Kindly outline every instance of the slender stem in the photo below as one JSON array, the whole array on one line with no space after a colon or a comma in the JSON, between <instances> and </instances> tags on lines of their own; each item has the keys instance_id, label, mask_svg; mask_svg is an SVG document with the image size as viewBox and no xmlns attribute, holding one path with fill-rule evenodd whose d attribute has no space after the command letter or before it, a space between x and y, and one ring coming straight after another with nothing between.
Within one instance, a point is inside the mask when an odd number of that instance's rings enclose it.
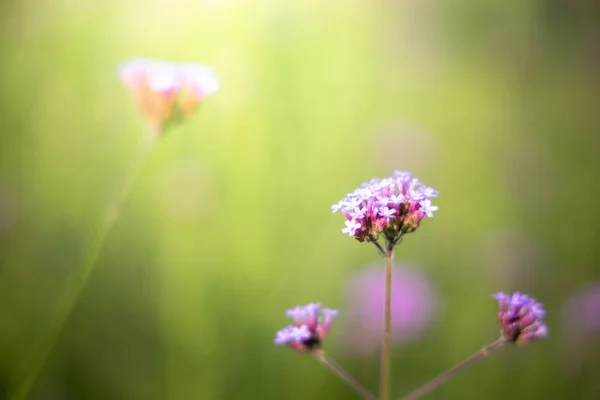
<instances>
[{"instance_id":1,"label":"slender stem","mask_svg":"<svg viewBox=\"0 0 600 400\"><path fill-rule=\"evenodd\" d=\"M331 358L327 357L323 351L320 351L314 354L319 360L320 362L331 370L343 380L351 387L365 400L375 400L375 397L366 389L359 383L346 371L335 362Z\"/></svg>"},{"instance_id":2,"label":"slender stem","mask_svg":"<svg viewBox=\"0 0 600 400\"><path fill-rule=\"evenodd\" d=\"M382 247L377 240L372 240L371 243L372 243L376 246L379 251L381 255L385 257L387 255L383 248Z\"/></svg>"},{"instance_id":3,"label":"slender stem","mask_svg":"<svg viewBox=\"0 0 600 400\"><path fill-rule=\"evenodd\" d=\"M381 357L381 372L380 395L380 400L388 400L390 395L390 380L391 358L390 332L391 328L391 288L392 264L393 246L389 245L386 256L385 267L385 294L384 317L384 338Z\"/></svg>"},{"instance_id":4,"label":"slender stem","mask_svg":"<svg viewBox=\"0 0 600 400\"><path fill-rule=\"evenodd\" d=\"M419 388L404 397L400 398L400 400L414 400L419 398L437 387L466 368L470 366L479 360L493 353L501 348L507 341L501 338L497 341L485 347L470 357L434 378Z\"/></svg>"},{"instance_id":5,"label":"slender stem","mask_svg":"<svg viewBox=\"0 0 600 400\"><path fill-rule=\"evenodd\" d=\"M22 400L28 398L28 394L36 380L39 373L49 355L59 338L81 295L88 283L107 237L122 211L125 201L128 197L134 182L152 147L158 137L158 133L155 127L151 126L145 138L139 155L132 164L123 184L109 204L108 211L96 234L92 236L90 245L83 262L69 282L66 289L59 298L48 326L37 342L32 345L33 350L29 358L25 360L24 367L15 382L15 391L11 398L13 400Z\"/></svg>"}]
</instances>

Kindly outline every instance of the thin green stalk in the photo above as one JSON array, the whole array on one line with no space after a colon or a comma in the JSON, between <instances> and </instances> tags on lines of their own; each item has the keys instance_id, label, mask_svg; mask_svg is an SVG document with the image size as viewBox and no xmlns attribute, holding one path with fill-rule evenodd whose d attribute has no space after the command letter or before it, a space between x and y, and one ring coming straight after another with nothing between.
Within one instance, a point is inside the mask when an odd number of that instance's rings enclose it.
<instances>
[{"instance_id":1,"label":"thin green stalk","mask_svg":"<svg viewBox=\"0 0 600 400\"><path fill-rule=\"evenodd\" d=\"M393 253L392 246L388 246L388 249L385 261L385 295L384 318L384 338L381 357L381 372L380 395L380 400L388 400L390 395L390 381L391 359L391 346L390 341L391 319L391 286L392 264L392 257Z\"/></svg>"},{"instance_id":2,"label":"thin green stalk","mask_svg":"<svg viewBox=\"0 0 600 400\"><path fill-rule=\"evenodd\" d=\"M24 368L15 380L15 390L10 399L15 400L22 400L27 399L28 395L36 380L39 373L50 353L56 344L81 295L89 281L106 239L121 213L125 202L129 195L140 170L158 137L159 133L155 127L150 126L138 156L132 164L121 188L116 194L109 205L107 213L95 235L93 236L84 260L81 266L70 280L66 289L59 298L54 310L53 315L45 332L40 336L40 340L33 345L31 356L25 361Z\"/></svg>"},{"instance_id":3,"label":"thin green stalk","mask_svg":"<svg viewBox=\"0 0 600 400\"><path fill-rule=\"evenodd\" d=\"M434 378L419 388L404 397L400 398L400 400L416 400L439 386L443 383L479 360L484 358L502 348L507 341L502 338L489 345L484 347L479 351L470 357Z\"/></svg>"},{"instance_id":4,"label":"thin green stalk","mask_svg":"<svg viewBox=\"0 0 600 400\"><path fill-rule=\"evenodd\" d=\"M361 396L365 400L375 400L375 397L366 389L359 383L346 371L335 362L331 358L327 357L323 351L319 351L315 353L315 355L323 365L327 367L339 377L343 380Z\"/></svg>"},{"instance_id":5,"label":"thin green stalk","mask_svg":"<svg viewBox=\"0 0 600 400\"><path fill-rule=\"evenodd\" d=\"M386 257L386 253L380 244L378 243L376 239L372 239L371 243L373 243L376 247L382 256Z\"/></svg>"}]
</instances>

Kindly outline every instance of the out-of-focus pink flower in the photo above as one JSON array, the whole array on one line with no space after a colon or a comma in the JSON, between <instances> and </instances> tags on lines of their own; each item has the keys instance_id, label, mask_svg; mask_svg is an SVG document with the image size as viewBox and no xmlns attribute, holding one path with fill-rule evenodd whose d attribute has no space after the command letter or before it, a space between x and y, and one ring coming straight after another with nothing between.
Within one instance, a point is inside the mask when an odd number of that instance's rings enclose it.
<instances>
[{"instance_id":1,"label":"out-of-focus pink flower","mask_svg":"<svg viewBox=\"0 0 600 400\"><path fill-rule=\"evenodd\" d=\"M600 348L600 282L595 282L587 285L580 289L565 301L562 308L561 317L562 333L564 340L564 361L562 364L567 374L574 376L584 373L585 369L589 367L591 360Z\"/></svg>"},{"instance_id":2,"label":"out-of-focus pink flower","mask_svg":"<svg viewBox=\"0 0 600 400\"><path fill-rule=\"evenodd\" d=\"M180 66L180 70L182 78L181 109L182 114L186 117L192 114L195 110L198 104L208 95L219 90L219 83L211 68L203 65L187 63Z\"/></svg>"},{"instance_id":3,"label":"out-of-focus pink flower","mask_svg":"<svg viewBox=\"0 0 600 400\"><path fill-rule=\"evenodd\" d=\"M204 65L189 63L179 64L149 59L132 59L122 64L119 68L119 77L131 93L135 103L145 115L155 126L163 128L170 122L176 119L189 117L195 110L200 102L208 95L215 92L219 89L219 82L212 69Z\"/></svg>"},{"instance_id":4,"label":"out-of-focus pink flower","mask_svg":"<svg viewBox=\"0 0 600 400\"><path fill-rule=\"evenodd\" d=\"M565 302L562 312L563 326L564 331L568 333L570 337L578 339L594 337L600 338L600 283L594 283L583 288L576 293Z\"/></svg>"},{"instance_id":5,"label":"out-of-focus pink flower","mask_svg":"<svg viewBox=\"0 0 600 400\"><path fill-rule=\"evenodd\" d=\"M378 354L383 338L385 286L385 275L383 266L367 267L351 278L348 286L345 324L345 343L348 353L357 356L374 356ZM393 346L399 346L416 338L432 323L437 307L437 297L434 290L425 276L420 272L408 267L394 267L392 271L391 338Z\"/></svg>"}]
</instances>

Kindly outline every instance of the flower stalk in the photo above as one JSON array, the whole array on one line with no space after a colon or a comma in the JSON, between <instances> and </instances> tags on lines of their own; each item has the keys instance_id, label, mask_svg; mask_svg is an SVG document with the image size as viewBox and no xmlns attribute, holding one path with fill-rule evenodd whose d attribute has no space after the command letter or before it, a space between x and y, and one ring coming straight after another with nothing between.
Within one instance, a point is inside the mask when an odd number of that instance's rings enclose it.
<instances>
[{"instance_id":1,"label":"flower stalk","mask_svg":"<svg viewBox=\"0 0 600 400\"><path fill-rule=\"evenodd\" d=\"M381 364L380 400L389 400L391 366L391 340L390 336L391 326L391 294L392 272L392 259L393 251L390 245L385 260L385 295L384 318L384 339L382 349Z\"/></svg>"},{"instance_id":2,"label":"flower stalk","mask_svg":"<svg viewBox=\"0 0 600 400\"><path fill-rule=\"evenodd\" d=\"M325 366L328 368L341 379L344 381L365 400L375 400L375 396L373 395L366 389L355 379L346 371L341 367L333 360L326 355L324 351L320 350L314 353L315 357Z\"/></svg>"},{"instance_id":3,"label":"flower stalk","mask_svg":"<svg viewBox=\"0 0 600 400\"><path fill-rule=\"evenodd\" d=\"M142 145L139 154L132 164L120 189L113 198L109 205L101 226L93 237L85 258L82 264L57 303L54 312L47 329L40 337L40 341L34 344L30 358L25 362L23 376L16 384L16 390L12 400L19 400L28 398L28 394L34 384L41 369L60 336L80 297L89 282L104 244L113 227L120 216L136 179L158 137L157 127L150 123L147 133L143 139Z\"/></svg>"},{"instance_id":4,"label":"flower stalk","mask_svg":"<svg viewBox=\"0 0 600 400\"><path fill-rule=\"evenodd\" d=\"M480 360L497 351L507 343L522 345L543 337L547 336L547 328L543 320L545 313L543 305L527 295L516 292L511 295L503 292L499 292L491 296L499 302L499 310L497 318L501 336L497 341L483 348L472 356L436 377L400 400L415 400L434 389L463 370Z\"/></svg>"},{"instance_id":5,"label":"flower stalk","mask_svg":"<svg viewBox=\"0 0 600 400\"><path fill-rule=\"evenodd\" d=\"M446 371L439 375L420 387L405 396L400 398L400 400L414 400L418 399L436 388L465 369L482 359L494 353L504 346L508 341L501 337L500 339L487 346L484 347L479 351L470 357Z\"/></svg>"}]
</instances>

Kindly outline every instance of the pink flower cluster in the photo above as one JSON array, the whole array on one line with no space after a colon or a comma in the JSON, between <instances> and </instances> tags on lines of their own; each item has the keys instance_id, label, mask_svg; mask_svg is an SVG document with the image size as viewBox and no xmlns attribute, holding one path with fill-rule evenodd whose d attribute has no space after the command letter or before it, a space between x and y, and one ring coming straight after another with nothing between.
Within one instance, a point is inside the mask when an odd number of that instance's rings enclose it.
<instances>
[{"instance_id":1,"label":"pink flower cluster","mask_svg":"<svg viewBox=\"0 0 600 400\"><path fill-rule=\"evenodd\" d=\"M376 241L383 232L388 242L395 243L404 233L413 232L419 226L420 222L425 216L432 217L439 207L432 205L430 198L437 198L438 192L432 188L422 184L408 172L396 171L392 177L380 179L374 178L370 182L364 183L359 188L331 207L333 212L342 212L346 218L345 227L342 232L354 237L360 241Z\"/></svg>"},{"instance_id":2,"label":"pink flower cluster","mask_svg":"<svg viewBox=\"0 0 600 400\"><path fill-rule=\"evenodd\" d=\"M527 343L533 340L547 336L548 330L543 320L545 313L543 305L530 296L517 292L510 294L500 292L493 295L493 298L499 302L498 323L504 338L517 344L522 344Z\"/></svg>"},{"instance_id":3,"label":"pink flower cluster","mask_svg":"<svg viewBox=\"0 0 600 400\"><path fill-rule=\"evenodd\" d=\"M189 117L195 110L198 104L208 95L215 92L219 89L219 81L210 67L199 64L189 63L179 64L150 59L132 59L122 64L119 68L119 77L131 93L136 104L155 126L163 127L175 119Z\"/></svg>"}]
</instances>

